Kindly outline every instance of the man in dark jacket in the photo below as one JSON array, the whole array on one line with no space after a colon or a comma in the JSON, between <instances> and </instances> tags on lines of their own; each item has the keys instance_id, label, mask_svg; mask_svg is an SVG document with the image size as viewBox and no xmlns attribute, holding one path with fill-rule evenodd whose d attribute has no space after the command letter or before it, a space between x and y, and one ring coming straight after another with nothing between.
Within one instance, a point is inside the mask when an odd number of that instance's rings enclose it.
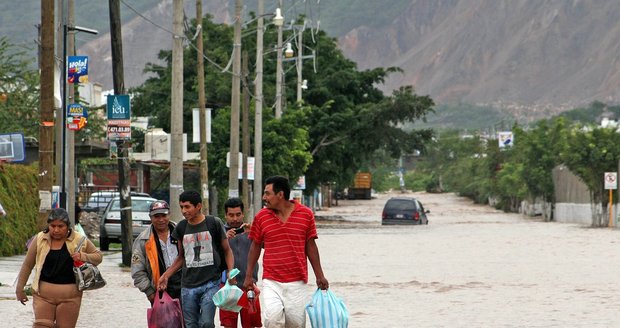
<instances>
[{"instance_id":1,"label":"man in dark jacket","mask_svg":"<svg viewBox=\"0 0 620 328\"><path fill-rule=\"evenodd\" d=\"M168 203L162 200L158 200L151 204L149 214L151 220L151 224L148 228L141 232L134 242L132 253L131 273L134 281L134 285L145 294L152 305L154 300L159 278L174 261L178 255L177 240L170 235L174 229L174 224L168 220L170 211ZM177 271L169 280L166 290L172 298L179 298L181 286L181 271Z\"/></svg>"}]
</instances>

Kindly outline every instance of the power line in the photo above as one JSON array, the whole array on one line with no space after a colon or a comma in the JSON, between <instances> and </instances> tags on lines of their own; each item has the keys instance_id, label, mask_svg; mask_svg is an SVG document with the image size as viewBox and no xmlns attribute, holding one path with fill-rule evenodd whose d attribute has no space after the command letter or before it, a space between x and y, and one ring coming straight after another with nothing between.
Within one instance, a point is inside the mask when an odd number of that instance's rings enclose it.
<instances>
[{"instance_id":1,"label":"power line","mask_svg":"<svg viewBox=\"0 0 620 328\"><path fill-rule=\"evenodd\" d=\"M160 25L156 23L150 19L145 16L123 0L120 0L120 2L140 17L150 23L162 30L167 32L175 37L175 33ZM180 37L184 38L184 36L178 36L176 37Z\"/></svg>"},{"instance_id":2,"label":"power line","mask_svg":"<svg viewBox=\"0 0 620 328\"><path fill-rule=\"evenodd\" d=\"M174 37L182 38L187 41L190 39L183 35L175 35L175 33L155 22L142 14L130 5L125 2L124 0L120 0L122 4L128 8L141 18L160 29L168 33ZM202 55L203 58L220 70L225 73L233 74L227 71L228 66L230 66L231 58L227 67L223 68L213 60L206 56L203 51ZM186 15L184 15L184 28L185 32L188 32L189 28ZM193 48L194 50L199 51L191 42L188 42L189 46Z\"/></svg>"}]
</instances>

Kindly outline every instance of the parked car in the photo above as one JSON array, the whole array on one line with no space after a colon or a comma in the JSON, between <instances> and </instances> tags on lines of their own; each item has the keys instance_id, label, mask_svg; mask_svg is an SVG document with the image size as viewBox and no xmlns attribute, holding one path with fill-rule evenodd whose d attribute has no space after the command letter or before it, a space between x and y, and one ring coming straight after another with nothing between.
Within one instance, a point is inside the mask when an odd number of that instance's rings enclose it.
<instances>
[{"instance_id":1,"label":"parked car","mask_svg":"<svg viewBox=\"0 0 620 328\"><path fill-rule=\"evenodd\" d=\"M102 213L111 200L119 195L117 191L100 191L96 192L93 192L86 203L82 208L85 212L89 212Z\"/></svg>"},{"instance_id":2,"label":"parked car","mask_svg":"<svg viewBox=\"0 0 620 328\"><path fill-rule=\"evenodd\" d=\"M82 208L85 212L94 212L100 214L104 211L111 200L116 197L120 197L118 191L98 191L92 193L86 203ZM131 196L151 196L146 193L131 192Z\"/></svg>"},{"instance_id":3,"label":"parked car","mask_svg":"<svg viewBox=\"0 0 620 328\"><path fill-rule=\"evenodd\" d=\"M408 197L392 197L385 204L382 214L382 225L403 224L428 224L427 214L431 211L425 210L421 202L414 198Z\"/></svg>"},{"instance_id":4,"label":"parked car","mask_svg":"<svg viewBox=\"0 0 620 328\"><path fill-rule=\"evenodd\" d=\"M109 250L110 243L115 242L121 243L121 224L120 201L120 197L114 197L109 203L101 217L100 224L100 249L104 251ZM154 198L145 196L131 196L132 220L132 230L133 238L136 238L140 232L141 232L151 224L149 213L149 208L151 203L158 200Z\"/></svg>"}]
</instances>

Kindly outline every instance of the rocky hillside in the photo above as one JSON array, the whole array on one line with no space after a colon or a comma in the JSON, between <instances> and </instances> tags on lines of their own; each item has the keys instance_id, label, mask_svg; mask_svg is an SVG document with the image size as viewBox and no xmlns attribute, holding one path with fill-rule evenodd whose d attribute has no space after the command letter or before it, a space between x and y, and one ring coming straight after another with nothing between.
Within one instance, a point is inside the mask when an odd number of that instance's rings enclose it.
<instances>
[{"instance_id":1,"label":"rocky hillside","mask_svg":"<svg viewBox=\"0 0 620 328\"><path fill-rule=\"evenodd\" d=\"M359 26L340 38L341 46L347 56L358 62L360 68L391 65L401 67L405 72L388 81L387 90L403 85L414 85L419 93L429 94L439 102L500 103L517 105L551 105L555 108L578 105L594 101L617 102L620 98L620 62L617 56L620 46L620 11L615 1L550 0L546 1L471 0L463 1L453 0L419 1L413 0L407 10L393 19L393 23L380 27Z\"/></svg>"},{"instance_id":2,"label":"rocky hillside","mask_svg":"<svg viewBox=\"0 0 620 328\"><path fill-rule=\"evenodd\" d=\"M172 19L172 0L162 0L153 8L141 13L142 17L136 17L123 24L122 30L125 85L131 87L142 84L148 76L142 74L146 63L150 62L159 63L157 56L160 50L172 48ZM112 66L110 34L106 33L100 37L93 40L80 47L79 52L95 59L91 61L91 68L89 74L89 79L103 84L105 89L109 89L113 87L111 70ZM203 1L203 14L209 13L215 17L217 22L228 22L228 0L213 0L211 1ZM195 1L185 1L185 12L188 20L195 19ZM121 11L128 11L127 7L122 7ZM153 24L158 24L160 29Z\"/></svg>"},{"instance_id":3,"label":"rocky hillside","mask_svg":"<svg viewBox=\"0 0 620 328\"><path fill-rule=\"evenodd\" d=\"M402 85L413 85L419 94L429 94L439 103L456 103L491 104L525 116L543 116L597 100L616 104L620 98L620 62L617 58L620 49L620 12L616 1L608 0L431 0L350 0L306 1L292 0L284 2L287 17L305 14L338 39L343 52L362 68L397 66L403 69L403 74L394 74L385 87L387 92ZM146 77L142 72L146 62L156 61L158 51L172 46L170 34L148 22L145 18L171 30L172 0L132 0L123 2L121 10L127 15L132 12L125 4L133 4L145 19L133 14L132 19L124 20L123 30L126 86L139 85ZM80 53L92 56L91 80L100 82L107 88L111 88L111 63L109 35L101 28L101 36L95 40L90 36L79 36ZM14 27L13 31L19 31L18 24L24 24L23 30L30 30L39 20L30 1L1 5L0 20L10 22L0 28ZM231 22L232 0L203 1L203 11L214 16L215 22ZM185 1L186 16L190 19L195 17L195 1ZM83 17L94 8L84 8L88 3L76 2L77 10ZM246 12L255 10L256 2L246 0ZM10 14L12 9L28 3L30 7ZM276 1L266 1L266 11L272 11ZM108 26L106 11L99 18ZM79 25L90 26L91 22L78 21ZM6 17L21 17L10 21Z\"/></svg>"}]
</instances>

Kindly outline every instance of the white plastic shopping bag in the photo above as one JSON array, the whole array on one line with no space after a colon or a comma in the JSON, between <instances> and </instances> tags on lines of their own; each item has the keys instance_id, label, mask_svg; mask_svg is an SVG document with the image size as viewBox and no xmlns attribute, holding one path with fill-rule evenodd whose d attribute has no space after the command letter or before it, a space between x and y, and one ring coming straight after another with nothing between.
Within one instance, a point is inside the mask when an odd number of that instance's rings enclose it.
<instances>
[{"instance_id":1,"label":"white plastic shopping bag","mask_svg":"<svg viewBox=\"0 0 620 328\"><path fill-rule=\"evenodd\" d=\"M226 283L213 297L213 301L215 305L221 309L234 312L239 312L242 307L237 304L239 300L243 294L243 291L235 285L231 285L228 280ZM231 279L239 273L238 269L234 268L231 272L230 277Z\"/></svg>"},{"instance_id":2,"label":"white plastic shopping bag","mask_svg":"<svg viewBox=\"0 0 620 328\"><path fill-rule=\"evenodd\" d=\"M312 328L347 328L349 315L348 311L344 302L329 290L323 290L317 289L312 298L311 302L306 307L306 311L309 317Z\"/></svg>"}]
</instances>

